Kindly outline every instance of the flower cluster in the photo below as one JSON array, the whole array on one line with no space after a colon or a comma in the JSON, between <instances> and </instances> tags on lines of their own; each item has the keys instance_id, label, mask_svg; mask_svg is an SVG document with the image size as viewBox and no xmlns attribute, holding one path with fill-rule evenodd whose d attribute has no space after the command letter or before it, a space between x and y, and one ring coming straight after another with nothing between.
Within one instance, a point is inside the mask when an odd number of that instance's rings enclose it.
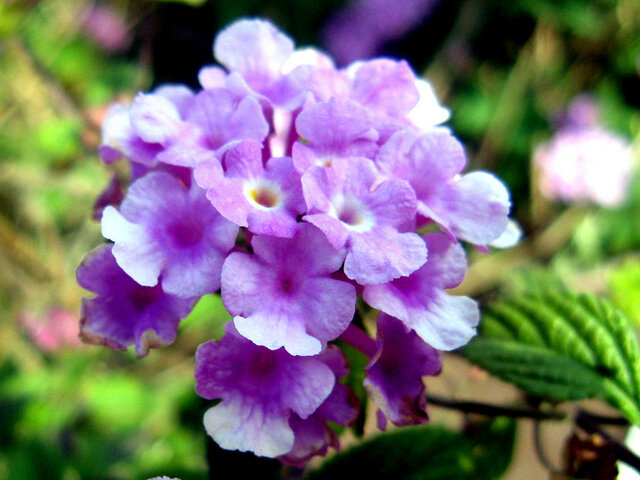
<instances>
[{"instance_id":1,"label":"flower cluster","mask_svg":"<svg viewBox=\"0 0 640 480\"><path fill-rule=\"evenodd\" d=\"M124 197L112 184L99 199L103 235L113 242L90 254L77 271L79 284L97 295L84 301L80 335L85 341L122 350L133 344L139 357L174 341L179 323L202 295L218 291L232 318L220 340L203 343L196 352L196 392L204 398L221 400L203 417L206 430L223 448L249 451L297 465L339 443L328 422L351 426L358 414L358 398L340 381L350 370L337 338L369 355L364 385L379 409L379 423L412 424L426 421L423 376L437 374L441 368L439 351L461 347L474 335L480 313L471 298L452 296L445 291L461 283L467 263L459 239L484 249L508 227L509 193L498 179L485 172L462 174L466 161L462 146L447 128L438 126L449 114L438 103L427 81L417 78L406 62L380 58L337 69L329 57L313 49L295 49L291 40L265 20L240 20L223 30L214 41L214 54L221 66L206 66L198 74L203 89L196 93L183 86L169 85L137 96L130 105L113 105L104 123L101 156L107 164L123 156L131 165L132 182ZM375 339L354 318L359 297L379 313ZM433 233L422 235L415 232L427 225Z\"/></svg>"}]
</instances>

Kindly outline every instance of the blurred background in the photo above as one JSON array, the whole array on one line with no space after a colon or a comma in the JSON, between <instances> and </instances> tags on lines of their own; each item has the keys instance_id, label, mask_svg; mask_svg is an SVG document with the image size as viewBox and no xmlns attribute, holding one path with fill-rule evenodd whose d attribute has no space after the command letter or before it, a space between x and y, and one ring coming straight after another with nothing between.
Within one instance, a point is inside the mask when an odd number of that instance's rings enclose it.
<instances>
[{"instance_id":1,"label":"blurred background","mask_svg":"<svg viewBox=\"0 0 640 480\"><path fill-rule=\"evenodd\" d=\"M181 326L177 342L138 361L132 353L79 344L77 337L82 290L75 283L75 270L85 254L104 241L93 215L93 203L111 181L113 172L99 161L100 126L108 105L164 83L183 83L197 89L198 68L212 62L212 41L217 31L238 17L255 16L269 18L301 45L315 45L331 53L339 64L379 55L408 59L416 72L430 80L442 104L452 111L448 124L467 147L469 168L495 171L511 188L514 218L524 234L518 247L484 256L470 250L471 269L459 292L485 300L501 289L515 289L534 278L567 283L575 289L607 294L636 324L640 324L640 183L635 172L640 129L640 0L324 0L145 1L125 0L3 0L0 4L0 325L0 479L135 479L167 474L184 480L207 478L207 449L201 418L206 405L194 394L193 353L198 344L219 335L226 315L217 296L206 296Z\"/></svg>"}]
</instances>

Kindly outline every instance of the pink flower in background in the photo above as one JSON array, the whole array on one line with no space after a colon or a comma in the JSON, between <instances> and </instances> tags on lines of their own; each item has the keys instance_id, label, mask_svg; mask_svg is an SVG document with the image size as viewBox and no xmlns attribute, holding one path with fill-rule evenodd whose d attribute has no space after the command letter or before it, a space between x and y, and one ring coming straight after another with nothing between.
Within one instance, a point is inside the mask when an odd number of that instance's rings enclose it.
<instances>
[{"instance_id":1,"label":"pink flower in background","mask_svg":"<svg viewBox=\"0 0 640 480\"><path fill-rule=\"evenodd\" d=\"M535 149L533 161L540 174L540 189L546 197L563 201L583 203L592 202L609 207L621 204L625 199L628 185L634 166L634 162L630 142L624 138L604 128L598 121L598 109L593 100L585 95L574 100L561 122L561 126L551 140Z\"/></svg>"},{"instance_id":2,"label":"pink flower in background","mask_svg":"<svg viewBox=\"0 0 640 480\"><path fill-rule=\"evenodd\" d=\"M59 307L54 307L41 316L26 312L19 315L19 323L36 345L43 351L47 353L54 353L66 348L79 348L84 346L78 337L79 331L79 319L76 313L64 309Z\"/></svg>"},{"instance_id":3,"label":"pink flower in background","mask_svg":"<svg viewBox=\"0 0 640 480\"><path fill-rule=\"evenodd\" d=\"M132 40L130 32L126 25L124 16L115 9L108 5L96 3L88 9L84 17L82 28L84 32L97 46L110 53L118 53L123 51L128 48Z\"/></svg>"}]
</instances>

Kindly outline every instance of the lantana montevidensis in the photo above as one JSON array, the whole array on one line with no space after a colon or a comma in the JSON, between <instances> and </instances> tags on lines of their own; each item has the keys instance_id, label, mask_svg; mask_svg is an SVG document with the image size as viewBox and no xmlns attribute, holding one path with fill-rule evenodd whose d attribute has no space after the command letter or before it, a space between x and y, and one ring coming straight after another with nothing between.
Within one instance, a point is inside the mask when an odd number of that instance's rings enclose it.
<instances>
[{"instance_id":1,"label":"lantana montevidensis","mask_svg":"<svg viewBox=\"0 0 640 480\"><path fill-rule=\"evenodd\" d=\"M180 85L166 85L138 95L129 105L112 105L104 124L100 156L107 164L123 158L131 165L131 183L123 200L113 183L100 198L103 235L113 242L90 254L78 270L78 283L97 295L83 303L81 337L87 342L122 349L134 344L139 357L174 341L180 323L201 296L219 291L232 318L221 339L206 342L196 350L196 392L205 398L221 400L203 417L206 430L223 448L243 450L297 465L340 444L328 421L350 426L358 415L358 399L340 380L350 369L336 339L352 345L371 358L365 372L365 388L379 409L380 425L426 422L423 376L440 373L440 351L461 347L474 335L479 316L477 304L470 298L452 296L445 291L462 283L467 264L460 239L484 250L506 230L510 205L508 192L499 180L487 172L462 173L466 162L463 148L448 128L438 125L449 117L426 81L416 77L406 62L383 58L361 61L339 70L325 54L311 48L296 50L292 41L266 20L238 20L217 35L213 51L220 66L204 66L199 75L202 88L198 93ZM373 337L367 332L355 311L359 298L381 312ZM428 224L443 231L420 236L416 230Z\"/></svg>"}]
</instances>

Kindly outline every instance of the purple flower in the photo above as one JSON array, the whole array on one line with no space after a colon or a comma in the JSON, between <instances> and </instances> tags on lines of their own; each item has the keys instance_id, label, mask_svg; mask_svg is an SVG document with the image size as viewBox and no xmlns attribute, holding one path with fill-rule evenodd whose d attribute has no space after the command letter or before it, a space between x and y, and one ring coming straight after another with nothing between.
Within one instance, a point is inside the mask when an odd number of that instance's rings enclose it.
<instances>
[{"instance_id":1,"label":"purple flower","mask_svg":"<svg viewBox=\"0 0 640 480\"><path fill-rule=\"evenodd\" d=\"M180 320L188 315L197 298L182 298L164 293L159 286L149 288L139 285L120 268L113 257L111 245L105 245L87 256L77 271L77 280L82 287L97 294L93 299L83 299L80 326L80 338L87 343L106 346L115 349L124 349L134 344L138 357L146 356L150 348L160 348L174 342Z\"/></svg>"},{"instance_id":2,"label":"purple flower","mask_svg":"<svg viewBox=\"0 0 640 480\"><path fill-rule=\"evenodd\" d=\"M329 447L339 449L339 439L337 434L327 423L329 421L346 427L353 424L357 418L359 407L359 402L354 392L346 385L336 382L331 393L312 415L304 419L294 413L289 422L295 437L293 448L279 459L285 463L301 466L314 455L325 455ZM344 377L349 371L349 366L345 357L336 346L330 345L317 357L331 368L336 378Z\"/></svg>"},{"instance_id":3,"label":"purple flower","mask_svg":"<svg viewBox=\"0 0 640 480\"><path fill-rule=\"evenodd\" d=\"M327 166L331 165L332 160L338 157L360 157L373 158L378 149L375 142L378 136L373 127L372 113L352 100L332 99L330 101L316 104L300 113L296 120L296 130L303 140L295 143L293 147L293 162L297 169L302 173L315 166Z\"/></svg>"},{"instance_id":4,"label":"purple flower","mask_svg":"<svg viewBox=\"0 0 640 480\"><path fill-rule=\"evenodd\" d=\"M164 172L152 172L132 184L119 212L111 206L105 208L102 219L102 232L105 237L114 241L113 253L122 269L141 285L151 287L157 284L161 275L162 288L165 292L184 297L198 296L216 291L220 286L220 274L226 254L233 247L238 230L237 226L223 218L210 204L203 191L193 182L190 189L185 188L178 179Z\"/></svg>"},{"instance_id":5,"label":"purple flower","mask_svg":"<svg viewBox=\"0 0 640 480\"><path fill-rule=\"evenodd\" d=\"M98 295L84 302L81 335L86 341L123 349L135 343L138 356L174 340L179 323L200 296L218 290L232 318L222 339L201 345L196 354L197 392L205 398L221 400L204 415L205 430L224 448L249 451L297 466L340 445L332 423L349 427L358 415L358 402L352 390L336 380L348 374L348 365L338 346L327 344L339 338L368 355L365 386L378 406L381 423L410 424L426 421L423 376L436 374L441 367L437 351L460 347L474 335L479 316L477 304L471 298L450 296L445 291L461 283L467 266L459 238L480 247L512 245L519 233L508 227L509 195L500 181L484 171L461 175L466 162L462 146L446 128L436 126L448 118L448 111L440 106L429 83L417 77L407 62L383 58L357 62L338 70L330 57L314 49L295 49L292 40L266 20L241 19L219 33L214 42L214 55L221 66L202 67L198 77L203 90L194 92L181 85L165 85L148 94L139 93L130 105L112 107L106 118L100 155L107 164L123 156L130 162L131 180L128 192L114 182L101 198L103 235L115 243L91 254L78 270L78 282ZM352 323L359 291L370 306L380 310L377 342ZM428 0L401 0L406 10L389 10L394 32L406 27ZM446 232L420 237L415 228L433 222ZM382 11L376 0L370 6Z\"/></svg>"},{"instance_id":6,"label":"purple flower","mask_svg":"<svg viewBox=\"0 0 640 480\"><path fill-rule=\"evenodd\" d=\"M468 241L474 244L484 246L499 237L507 225L510 205L508 192L502 183L491 174L484 172L474 172L459 176L466 163L463 147L447 130L440 128L426 133L419 133L411 129L405 129L394 134L381 148L375 160L377 166L387 177L403 179L410 183L417 195L417 210L420 215L436 222L453 237Z\"/></svg>"},{"instance_id":7,"label":"purple flower","mask_svg":"<svg viewBox=\"0 0 640 480\"><path fill-rule=\"evenodd\" d=\"M306 85L316 101L325 102L338 99L349 100L361 106L369 116L369 125L377 130L377 135L373 140L384 141L396 131L417 122L421 128L431 119L424 113L425 108L433 108L433 95L422 98L422 105L418 105L425 90L406 62L381 58L362 62L356 62L344 70L338 71L334 69L320 68L310 73L306 81ZM420 84L421 90L417 89Z\"/></svg>"},{"instance_id":8,"label":"purple flower","mask_svg":"<svg viewBox=\"0 0 640 480\"><path fill-rule=\"evenodd\" d=\"M316 355L322 350L324 342L335 339L346 329L354 314L356 299L355 287L349 283L331 278L331 274L339 269L345 255L333 249L320 232L310 225L303 225L293 239L258 236L252 238L253 255L237 252L230 254L224 264L222 272L222 297L225 307L234 317L234 324L241 334L255 343L273 350L283 347L292 355Z\"/></svg>"},{"instance_id":9,"label":"purple flower","mask_svg":"<svg viewBox=\"0 0 640 480\"><path fill-rule=\"evenodd\" d=\"M327 63L320 56L296 55L293 41L268 21L257 19L243 19L234 23L219 33L214 42L214 57L231 73L224 80L225 87L237 93L249 94L258 98L270 105L292 110L300 106L304 100L304 81L315 65ZM205 85L218 86L223 82L219 71L208 69L201 73L200 79Z\"/></svg>"},{"instance_id":10,"label":"purple flower","mask_svg":"<svg viewBox=\"0 0 640 480\"><path fill-rule=\"evenodd\" d=\"M186 117L190 129L197 133L188 134L176 139L170 148L158 155L158 160L175 165L194 166L203 161L214 158L218 158L230 147L245 139L252 139L260 142L264 140L270 128L263 114L261 106L255 99L247 96L237 101L230 92L221 88L199 92L189 105Z\"/></svg>"},{"instance_id":11,"label":"purple flower","mask_svg":"<svg viewBox=\"0 0 640 480\"><path fill-rule=\"evenodd\" d=\"M592 202L609 207L621 204L625 199L634 164L631 146L627 140L599 125L597 105L585 97L578 97L569 108L564 124L550 141L537 147L534 153L533 160L540 177L539 188L546 197L563 201L583 203Z\"/></svg>"},{"instance_id":12,"label":"purple flower","mask_svg":"<svg viewBox=\"0 0 640 480\"><path fill-rule=\"evenodd\" d=\"M257 92L267 94L281 77L281 70L284 64L294 51L294 44L291 39L267 21L257 19L253 20L241 20L222 30L217 36L214 42L214 56L228 71L240 73L251 88Z\"/></svg>"},{"instance_id":13,"label":"purple flower","mask_svg":"<svg viewBox=\"0 0 640 480\"><path fill-rule=\"evenodd\" d=\"M380 58L354 64L347 70L353 77L351 98L375 112L393 117L400 118L407 114L417 105L420 95L416 86L416 78L413 71L406 61L395 61L390 59Z\"/></svg>"},{"instance_id":14,"label":"purple flower","mask_svg":"<svg viewBox=\"0 0 640 480\"><path fill-rule=\"evenodd\" d=\"M401 37L422 21L432 10L439 0L397 0L393 2L386 0L357 0L351 2L348 6L329 21L323 32L323 42L336 59L343 64L349 63L356 60L379 55L382 46L386 43Z\"/></svg>"},{"instance_id":15,"label":"purple flower","mask_svg":"<svg viewBox=\"0 0 640 480\"><path fill-rule=\"evenodd\" d=\"M275 457L286 454L294 447L294 431L288 422L293 414L304 420L314 413L332 392L336 379L332 370L320 357L291 356L284 349L272 350L254 344L237 333L233 324L227 323L224 337L217 342L211 341L201 345L196 352L196 392L206 399L221 399L220 403L206 411L204 418L204 424L208 434L224 449L251 451L260 456Z\"/></svg>"},{"instance_id":16,"label":"purple flower","mask_svg":"<svg viewBox=\"0 0 640 480\"><path fill-rule=\"evenodd\" d=\"M100 156L105 163L110 163L123 157L133 162L140 163L147 166L153 166L156 155L162 150L162 146L158 144L146 142L136 135L131 125L130 114L131 105L113 104L108 110L102 126L102 142L99 151Z\"/></svg>"},{"instance_id":17,"label":"purple flower","mask_svg":"<svg viewBox=\"0 0 640 480\"><path fill-rule=\"evenodd\" d=\"M188 88L181 85L164 85L159 87L150 94L139 94L131 105L113 104L108 111L102 129L102 142L99 152L101 157L106 163L110 163L122 157L148 167L154 166L156 162L156 157L169 144L175 139L190 131L184 126L182 119L185 113L186 105L191 101L193 94Z\"/></svg>"},{"instance_id":18,"label":"purple flower","mask_svg":"<svg viewBox=\"0 0 640 480\"><path fill-rule=\"evenodd\" d=\"M427 421L425 389L422 377L426 375L439 375L441 368L441 361L438 351L424 342L415 332L409 331L402 322L381 312L377 321L378 328L377 351L367 366L364 384L372 400L380 408L379 420L380 426L384 429L385 417L396 425L420 424Z\"/></svg>"},{"instance_id":19,"label":"purple flower","mask_svg":"<svg viewBox=\"0 0 640 480\"><path fill-rule=\"evenodd\" d=\"M417 234L408 232L404 233L398 230L412 222L415 215L415 194L407 182L399 180L388 180L378 184L378 176L372 161L362 158L335 158L330 167L313 169L302 176L303 192L310 211L303 219L317 226L325 235L336 250L347 248L344 271L347 276L362 285L387 282L397 277L409 275L425 263L427 256L426 246Z\"/></svg>"},{"instance_id":20,"label":"purple flower","mask_svg":"<svg viewBox=\"0 0 640 480\"><path fill-rule=\"evenodd\" d=\"M202 163L196 170L195 177L199 185L207 190L207 197L213 205L224 217L238 225L247 227L252 233L292 238L298 229L297 216L305 212L299 173L294 169L291 157L271 158L264 164L262 159L261 144L255 141L247 140L230 149L224 157L226 173L217 160Z\"/></svg>"},{"instance_id":21,"label":"purple flower","mask_svg":"<svg viewBox=\"0 0 640 480\"><path fill-rule=\"evenodd\" d=\"M388 283L376 285L366 285L362 296L369 305L402 321L406 326L415 331L426 343L439 350L451 350L466 344L475 334L475 329L479 321L479 313L477 303L469 297L458 297L447 294L445 290L459 285L464 278L466 263L464 252L460 245L450 240L442 233L426 235L425 239L429 253L429 260L417 271L408 277L403 277Z\"/></svg>"}]
</instances>

